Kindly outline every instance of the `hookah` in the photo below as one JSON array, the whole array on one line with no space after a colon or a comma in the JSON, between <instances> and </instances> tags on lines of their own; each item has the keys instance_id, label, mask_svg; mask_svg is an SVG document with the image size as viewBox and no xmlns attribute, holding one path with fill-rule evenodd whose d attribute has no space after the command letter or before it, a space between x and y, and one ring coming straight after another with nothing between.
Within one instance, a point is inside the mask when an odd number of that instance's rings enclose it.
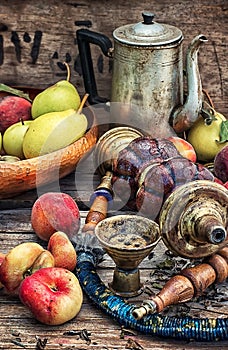
<instances>
[{"instance_id":1,"label":"hookah","mask_svg":"<svg viewBox=\"0 0 228 350\"><path fill-rule=\"evenodd\" d=\"M215 282L219 283L228 278L227 215L228 192L222 185L206 180L198 180L178 187L166 200L161 210L159 218L159 225L152 220L138 215L117 215L113 217L107 217L108 207L113 200L112 181L112 161L118 156L118 152L133 140L141 135L138 131L127 127L118 127L110 130L99 139L95 149L95 159L103 176L100 183L91 197L92 204L84 226L75 243L78 257L77 261L76 274L85 293L96 306L120 324L147 334L164 337L185 340L209 341L228 340L228 318L201 318L168 316L161 314L162 310L169 305L189 300L193 297L199 295L210 285ZM195 267L183 270L180 274L171 278L156 297L144 301L140 307L127 302L123 298L140 294L141 287L138 265L154 248L159 239L163 239L168 248L176 255L187 257L204 257L203 262ZM108 286L103 283L96 270L105 253L109 254L116 264L114 271L112 283ZM182 203L179 208L180 212L176 213L177 207L176 203ZM186 225L190 219L191 225ZM127 237L122 237L124 231ZM202 201L198 200L203 197Z\"/></svg>"}]
</instances>

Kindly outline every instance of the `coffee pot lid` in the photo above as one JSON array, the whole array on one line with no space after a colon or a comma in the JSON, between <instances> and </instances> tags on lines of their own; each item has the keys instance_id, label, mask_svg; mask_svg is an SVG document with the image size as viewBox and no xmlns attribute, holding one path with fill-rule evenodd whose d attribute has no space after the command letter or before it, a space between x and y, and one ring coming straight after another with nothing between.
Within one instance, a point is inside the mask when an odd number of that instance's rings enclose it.
<instances>
[{"instance_id":1,"label":"coffee pot lid","mask_svg":"<svg viewBox=\"0 0 228 350\"><path fill-rule=\"evenodd\" d=\"M160 46L174 44L180 42L183 38L182 31L178 28L174 26L166 24L161 24L154 21L153 20L155 16L154 14L150 12L145 11L142 13L143 21L138 23L134 24L125 25L114 30L113 35L114 39L122 43L130 45L143 46Z\"/></svg>"}]
</instances>

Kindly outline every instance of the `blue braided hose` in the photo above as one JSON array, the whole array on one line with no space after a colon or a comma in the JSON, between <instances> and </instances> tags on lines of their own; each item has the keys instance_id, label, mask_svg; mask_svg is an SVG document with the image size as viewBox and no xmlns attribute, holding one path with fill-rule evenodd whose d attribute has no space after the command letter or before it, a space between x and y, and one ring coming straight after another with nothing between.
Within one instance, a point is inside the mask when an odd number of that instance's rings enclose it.
<instances>
[{"instance_id":1,"label":"blue braided hose","mask_svg":"<svg viewBox=\"0 0 228 350\"><path fill-rule=\"evenodd\" d=\"M77 261L76 274L83 290L90 300L101 310L115 320L122 326L136 330L148 335L185 340L208 341L221 341L228 340L228 318L219 318L215 319L205 318L181 317L174 317L157 314L151 314L142 319L137 320L132 316L132 312L136 306L125 302L123 298L113 293L101 280L96 270L96 266L102 258L104 253L101 248L91 249L82 245L77 247L76 243ZM92 238L86 238L87 242Z\"/></svg>"}]
</instances>

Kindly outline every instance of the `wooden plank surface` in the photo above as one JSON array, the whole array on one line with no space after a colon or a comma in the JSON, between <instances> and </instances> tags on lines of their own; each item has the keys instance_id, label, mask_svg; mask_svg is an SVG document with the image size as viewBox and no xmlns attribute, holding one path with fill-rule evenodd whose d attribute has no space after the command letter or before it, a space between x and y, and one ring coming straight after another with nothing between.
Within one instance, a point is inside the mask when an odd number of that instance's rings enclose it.
<instances>
[{"instance_id":1,"label":"wooden plank surface","mask_svg":"<svg viewBox=\"0 0 228 350\"><path fill-rule=\"evenodd\" d=\"M46 349L65 349L69 350L80 349L107 349L111 350L124 349L151 349L166 350L175 348L179 350L188 349L225 349L228 345L228 341L222 342L198 343L194 341L187 342L148 336L139 333L131 330L123 330L120 325L104 314L84 296L83 306L78 316L74 319L61 326L47 326L37 322L27 309L21 304L17 297L0 291L0 349L9 350L23 347L27 349L36 349L37 339L47 339ZM24 242L35 241L45 246L45 242L39 240L33 231L30 220L31 208L4 209L0 213L0 233L1 251L5 253L18 244ZM227 285L225 282L208 289L203 297L185 304L171 307L164 312L169 315L190 315L196 317L228 317ZM153 287L154 282L164 284L171 272L170 268L166 269L161 264L167 260L166 249L161 241L150 258L145 259L140 265L141 280L144 284L144 293L137 297L128 300L138 304L152 292L158 292L158 287ZM102 280L107 284L112 281L114 263L106 254L104 261L98 266L97 270ZM81 332L84 328L89 335L87 341L82 336L67 336L66 332L72 330ZM87 212L81 210L82 224L83 225ZM186 264L185 258L175 262L180 266ZM159 270L160 281L153 273Z\"/></svg>"},{"instance_id":2,"label":"wooden plank surface","mask_svg":"<svg viewBox=\"0 0 228 350\"><path fill-rule=\"evenodd\" d=\"M122 25L141 21L141 11L146 10L156 13L156 21L177 26L182 30L185 38L183 44L184 54L188 45L195 35L204 34L209 40L199 52L199 63L203 86L210 94L216 107L221 113L228 115L228 99L227 40L227 13L228 9L226 0L202 0L196 1L188 0L184 1L172 0L151 1L147 0L142 3L137 1L122 0L110 1L101 0L95 1L83 0L79 2L63 0L37 1L33 2L26 0L22 2L11 0L9 4L8 0L1 0L0 7L0 64L1 82L12 85L30 86L44 88L58 80L66 77L63 62L68 61L72 71L71 79L83 95L84 89L76 39L76 31L81 28L87 28L105 34L112 40L112 33L114 29ZM112 76L111 61L103 55L98 47L92 45L92 53L99 94L103 97L110 98L111 80Z\"/></svg>"},{"instance_id":3,"label":"wooden plank surface","mask_svg":"<svg viewBox=\"0 0 228 350\"><path fill-rule=\"evenodd\" d=\"M150 10L156 13L156 21L172 24L182 29L184 36L184 51L192 38L199 33L206 35L209 40L199 55L199 63L204 88L209 92L218 110L228 116L227 94L228 90L227 49L227 1L219 0L179 1L175 0L147 1L143 3L128 0L124 1L97 0L92 2L88 0L83 0L79 2L63 0L37 1L33 2L26 0L22 2L1 0L0 5L0 82L11 85L44 88L67 76L61 62L68 60L71 68L71 80L83 95L84 89L76 41L76 29L86 28L103 33L112 39L112 30L121 25L140 21L142 9ZM30 313L20 302L17 297L0 290L0 350L10 350L23 348L30 349L38 349L39 340L47 339L46 350L62 349L67 350L85 349L114 350L122 349L143 350L163 350L228 349L228 341L220 342L198 343L194 341L187 342L148 336L139 333L123 331L119 325L99 310L84 296L83 305L78 317L64 325L55 327L42 325L33 318ZM0 250L5 253L19 243L30 241L35 241L44 245L33 232L30 221L31 208L39 193L55 190L55 184L49 184L43 188L26 192L18 197L0 200ZM166 311L170 315L188 314L199 317L228 317L227 282L208 288L203 297L181 306L173 306ZM81 169L80 186L75 179L75 172L59 181L61 191L70 194L77 202L81 211L83 225L89 205L92 186L92 180L94 186L100 181L91 163L86 165L87 171ZM150 291L159 292L154 286L158 269L161 274L159 283L163 285L169 276L171 269L163 268L159 264L167 260L166 248L160 245L155 248L154 255L151 259L146 259L140 266L141 278L145 285L145 292L131 302L140 302L147 297ZM109 59L103 56L98 48L92 46L92 52L99 93L107 98L110 94L112 73L110 69L111 63ZM112 279L114 263L105 255L105 260L98 266L98 272L104 282L108 284ZM72 337L64 334L70 330L81 331L87 329L89 340L82 337L83 333ZM187 261L178 261L176 269Z\"/></svg>"}]
</instances>

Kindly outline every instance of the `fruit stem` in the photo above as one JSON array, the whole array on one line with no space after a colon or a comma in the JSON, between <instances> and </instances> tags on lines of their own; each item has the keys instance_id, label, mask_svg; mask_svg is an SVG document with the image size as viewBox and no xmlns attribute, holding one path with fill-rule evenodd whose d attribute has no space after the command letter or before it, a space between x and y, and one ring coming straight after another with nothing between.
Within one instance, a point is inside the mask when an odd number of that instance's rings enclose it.
<instances>
[{"instance_id":1,"label":"fruit stem","mask_svg":"<svg viewBox=\"0 0 228 350\"><path fill-rule=\"evenodd\" d=\"M77 111L78 115L79 114L81 113L85 103L89 95L90 94L86 93L83 98Z\"/></svg>"},{"instance_id":2,"label":"fruit stem","mask_svg":"<svg viewBox=\"0 0 228 350\"><path fill-rule=\"evenodd\" d=\"M206 96L209 102L210 106L214 109L214 104L208 92L204 89L202 89L203 92Z\"/></svg>"},{"instance_id":3,"label":"fruit stem","mask_svg":"<svg viewBox=\"0 0 228 350\"><path fill-rule=\"evenodd\" d=\"M215 120L217 120L217 118L215 116L216 112L213 107L211 107L205 100L204 102L205 108L203 107L201 111L201 114L204 119L206 124L209 125Z\"/></svg>"},{"instance_id":4,"label":"fruit stem","mask_svg":"<svg viewBox=\"0 0 228 350\"><path fill-rule=\"evenodd\" d=\"M66 79L69 83L70 77L70 69L68 63L64 62L65 67L66 65L67 71L67 77Z\"/></svg>"}]
</instances>

